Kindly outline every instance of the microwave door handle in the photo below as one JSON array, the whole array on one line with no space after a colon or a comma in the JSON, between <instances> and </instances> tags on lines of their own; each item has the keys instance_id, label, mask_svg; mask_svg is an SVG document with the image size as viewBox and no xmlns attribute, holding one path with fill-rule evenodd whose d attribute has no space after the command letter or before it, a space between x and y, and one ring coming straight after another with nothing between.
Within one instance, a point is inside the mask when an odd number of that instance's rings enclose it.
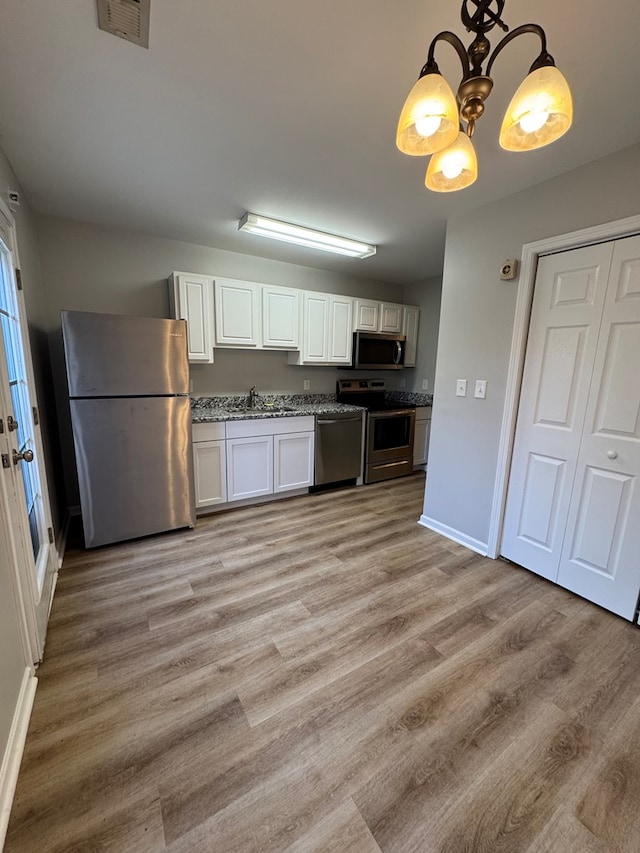
<instances>
[{"instance_id":1,"label":"microwave door handle","mask_svg":"<svg viewBox=\"0 0 640 853\"><path fill-rule=\"evenodd\" d=\"M396 340L395 345L394 364L398 365L401 363L402 355L402 347L400 342Z\"/></svg>"}]
</instances>

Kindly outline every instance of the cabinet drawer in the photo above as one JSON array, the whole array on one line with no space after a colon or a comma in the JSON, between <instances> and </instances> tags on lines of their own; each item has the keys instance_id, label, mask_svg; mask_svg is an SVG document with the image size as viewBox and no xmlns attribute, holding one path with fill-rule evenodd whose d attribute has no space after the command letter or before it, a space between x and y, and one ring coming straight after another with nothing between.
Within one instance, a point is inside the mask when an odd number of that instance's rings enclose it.
<instances>
[{"instance_id":1,"label":"cabinet drawer","mask_svg":"<svg viewBox=\"0 0 640 853\"><path fill-rule=\"evenodd\" d=\"M225 439L225 421L220 422L198 423L192 424L192 438L193 442L223 440Z\"/></svg>"},{"instance_id":2,"label":"cabinet drawer","mask_svg":"<svg viewBox=\"0 0 640 853\"><path fill-rule=\"evenodd\" d=\"M282 418L259 418L247 420L226 421L226 439L273 435L298 432L313 431L315 427L315 420L313 416L295 416Z\"/></svg>"}]
</instances>

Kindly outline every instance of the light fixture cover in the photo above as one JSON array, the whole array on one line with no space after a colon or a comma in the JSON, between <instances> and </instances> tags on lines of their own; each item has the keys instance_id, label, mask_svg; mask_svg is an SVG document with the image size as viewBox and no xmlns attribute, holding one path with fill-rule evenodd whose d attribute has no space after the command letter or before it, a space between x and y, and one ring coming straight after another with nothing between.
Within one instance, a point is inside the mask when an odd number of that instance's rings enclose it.
<instances>
[{"instance_id":1,"label":"light fixture cover","mask_svg":"<svg viewBox=\"0 0 640 853\"><path fill-rule=\"evenodd\" d=\"M375 245L328 233L250 213L246 213L239 222L238 229L261 236L305 247L355 258L364 258L375 255L377 249Z\"/></svg>"},{"instance_id":2,"label":"light fixture cover","mask_svg":"<svg viewBox=\"0 0 640 853\"><path fill-rule=\"evenodd\" d=\"M425 184L428 189L438 192L449 192L463 189L474 183L477 178L478 172L476 152L470 139L463 131L459 131L455 142L447 148L434 154L429 162L426 175Z\"/></svg>"},{"instance_id":3,"label":"light fixture cover","mask_svg":"<svg viewBox=\"0 0 640 853\"><path fill-rule=\"evenodd\" d=\"M420 77L409 93L401 112L397 128L396 145L403 153L416 156L428 155L445 148L456 139L459 126L458 107L455 95L446 80L441 74L433 72Z\"/></svg>"},{"instance_id":4,"label":"light fixture cover","mask_svg":"<svg viewBox=\"0 0 640 853\"><path fill-rule=\"evenodd\" d=\"M572 123L573 110L571 93L567 81L559 70L553 64L534 70L526 77L513 97L504 117L500 133L499 142L504 149L512 151L528 151L547 145L559 138L569 129Z\"/></svg>"}]
</instances>

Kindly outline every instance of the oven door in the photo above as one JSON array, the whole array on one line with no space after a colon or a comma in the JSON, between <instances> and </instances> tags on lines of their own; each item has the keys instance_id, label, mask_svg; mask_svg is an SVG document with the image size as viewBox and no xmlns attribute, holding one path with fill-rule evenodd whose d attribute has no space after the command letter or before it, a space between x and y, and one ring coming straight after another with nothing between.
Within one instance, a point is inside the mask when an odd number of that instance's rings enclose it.
<instances>
[{"instance_id":1,"label":"oven door","mask_svg":"<svg viewBox=\"0 0 640 853\"><path fill-rule=\"evenodd\" d=\"M393 410L382 412L369 412L367 424L367 449L364 479L366 484L403 476L413 472L413 452L415 417L415 410Z\"/></svg>"}]
</instances>

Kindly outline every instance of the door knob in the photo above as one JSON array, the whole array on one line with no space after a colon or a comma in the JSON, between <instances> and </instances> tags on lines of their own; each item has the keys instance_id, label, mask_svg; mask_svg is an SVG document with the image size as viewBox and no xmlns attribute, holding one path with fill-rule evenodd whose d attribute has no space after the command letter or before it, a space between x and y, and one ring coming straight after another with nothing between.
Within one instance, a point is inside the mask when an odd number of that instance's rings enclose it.
<instances>
[{"instance_id":1,"label":"door knob","mask_svg":"<svg viewBox=\"0 0 640 853\"><path fill-rule=\"evenodd\" d=\"M34 458L34 453L30 450L25 450L24 452L20 453L13 449L12 454L13 464L17 465L19 461L32 462Z\"/></svg>"},{"instance_id":2,"label":"door knob","mask_svg":"<svg viewBox=\"0 0 640 853\"><path fill-rule=\"evenodd\" d=\"M611 450L607 452L607 454L608 458L612 460L616 459L618 456L617 452L613 450Z\"/></svg>"}]
</instances>

